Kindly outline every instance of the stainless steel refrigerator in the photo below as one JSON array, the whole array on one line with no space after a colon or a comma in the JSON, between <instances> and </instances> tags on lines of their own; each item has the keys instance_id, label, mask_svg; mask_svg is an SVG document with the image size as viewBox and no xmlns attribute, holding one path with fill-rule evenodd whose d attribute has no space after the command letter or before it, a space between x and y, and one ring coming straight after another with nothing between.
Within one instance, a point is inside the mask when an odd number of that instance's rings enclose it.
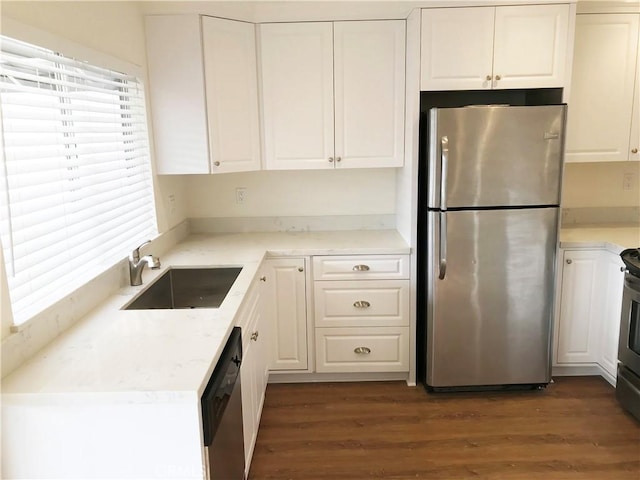
<instances>
[{"instance_id":1,"label":"stainless steel refrigerator","mask_svg":"<svg viewBox=\"0 0 640 480\"><path fill-rule=\"evenodd\" d=\"M433 108L429 111L426 203L421 210L426 219L424 284L426 288L424 353L426 385L433 388L490 387L510 385L541 386L550 382L550 351L558 228L566 110L566 105L539 106L473 106L457 108Z\"/></svg>"}]
</instances>

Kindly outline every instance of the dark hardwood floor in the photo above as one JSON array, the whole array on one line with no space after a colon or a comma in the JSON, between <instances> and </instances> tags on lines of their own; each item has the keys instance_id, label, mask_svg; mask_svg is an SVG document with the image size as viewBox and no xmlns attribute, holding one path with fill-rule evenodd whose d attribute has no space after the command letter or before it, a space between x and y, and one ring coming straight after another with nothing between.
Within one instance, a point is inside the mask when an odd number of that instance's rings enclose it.
<instances>
[{"instance_id":1,"label":"dark hardwood floor","mask_svg":"<svg viewBox=\"0 0 640 480\"><path fill-rule=\"evenodd\" d=\"M444 394L427 394L422 387L408 387L402 382L329 383L325 384L272 384L268 386L265 405L249 478L253 480L266 479L310 480L315 479L485 479L562 480L567 479L640 480L640 424L616 404L614 389L600 377L559 377L546 390L529 392Z\"/></svg>"}]
</instances>

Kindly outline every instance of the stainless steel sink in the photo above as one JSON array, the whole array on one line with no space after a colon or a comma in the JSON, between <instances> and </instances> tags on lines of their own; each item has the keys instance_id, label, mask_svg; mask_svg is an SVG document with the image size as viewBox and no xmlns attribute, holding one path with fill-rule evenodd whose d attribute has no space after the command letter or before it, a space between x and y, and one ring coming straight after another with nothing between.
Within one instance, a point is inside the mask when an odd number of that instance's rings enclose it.
<instances>
[{"instance_id":1,"label":"stainless steel sink","mask_svg":"<svg viewBox=\"0 0 640 480\"><path fill-rule=\"evenodd\" d=\"M130 302L121 309L125 310L215 308L220 306L242 269L241 267L222 267L218 268L170 268L149 286L139 294Z\"/></svg>"}]
</instances>

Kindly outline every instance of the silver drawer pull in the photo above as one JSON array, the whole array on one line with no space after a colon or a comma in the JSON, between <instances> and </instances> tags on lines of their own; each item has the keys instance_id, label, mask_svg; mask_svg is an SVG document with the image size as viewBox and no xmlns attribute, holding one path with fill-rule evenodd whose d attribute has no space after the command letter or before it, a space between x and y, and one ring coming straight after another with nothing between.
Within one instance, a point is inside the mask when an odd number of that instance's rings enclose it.
<instances>
[{"instance_id":1,"label":"silver drawer pull","mask_svg":"<svg viewBox=\"0 0 640 480\"><path fill-rule=\"evenodd\" d=\"M371 268L367 265L363 264L358 264L360 265L355 265L353 268L354 271L369 271L370 269Z\"/></svg>"},{"instance_id":2,"label":"silver drawer pull","mask_svg":"<svg viewBox=\"0 0 640 480\"><path fill-rule=\"evenodd\" d=\"M362 300L352 303L355 308L367 308L371 306L371 305L368 301Z\"/></svg>"},{"instance_id":3,"label":"silver drawer pull","mask_svg":"<svg viewBox=\"0 0 640 480\"><path fill-rule=\"evenodd\" d=\"M371 349L367 347L356 347L353 352L359 355L366 355L371 353Z\"/></svg>"},{"instance_id":4,"label":"silver drawer pull","mask_svg":"<svg viewBox=\"0 0 640 480\"><path fill-rule=\"evenodd\" d=\"M250 339L254 341L257 341L259 334L259 333L260 332L256 331L251 334Z\"/></svg>"}]
</instances>

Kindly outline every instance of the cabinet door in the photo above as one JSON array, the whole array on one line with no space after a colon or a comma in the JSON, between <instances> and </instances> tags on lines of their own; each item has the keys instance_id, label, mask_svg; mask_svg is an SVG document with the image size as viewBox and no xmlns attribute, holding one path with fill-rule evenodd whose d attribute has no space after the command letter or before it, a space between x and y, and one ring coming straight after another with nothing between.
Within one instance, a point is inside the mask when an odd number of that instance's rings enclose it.
<instances>
[{"instance_id":1,"label":"cabinet door","mask_svg":"<svg viewBox=\"0 0 640 480\"><path fill-rule=\"evenodd\" d=\"M307 340L305 259L300 258L267 259L265 268L266 276L266 301L270 327L269 370L304 370L308 368Z\"/></svg>"},{"instance_id":2,"label":"cabinet door","mask_svg":"<svg viewBox=\"0 0 640 480\"><path fill-rule=\"evenodd\" d=\"M242 396L245 460L245 473L248 474L252 456L255 447L265 395L267 375L267 355L268 333L265 323L265 316L263 300L263 286L257 282L251 286L246 296L246 301L239 315L239 325L243 330L243 357L241 366Z\"/></svg>"},{"instance_id":3,"label":"cabinet door","mask_svg":"<svg viewBox=\"0 0 640 480\"><path fill-rule=\"evenodd\" d=\"M459 90L491 88L493 49L494 17L495 7L474 7L470 8L439 8L422 10L421 43L421 90Z\"/></svg>"},{"instance_id":4,"label":"cabinet door","mask_svg":"<svg viewBox=\"0 0 640 480\"><path fill-rule=\"evenodd\" d=\"M336 167L355 168L403 166L404 136L405 45L405 21L386 21L335 22L334 29L335 142Z\"/></svg>"},{"instance_id":5,"label":"cabinet door","mask_svg":"<svg viewBox=\"0 0 640 480\"><path fill-rule=\"evenodd\" d=\"M260 151L255 33L254 24L209 17L202 17L202 35L206 89L206 101L212 173L221 173L260 170Z\"/></svg>"},{"instance_id":6,"label":"cabinet door","mask_svg":"<svg viewBox=\"0 0 640 480\"><path fill-rule=\"evenodd\" d=\"M333 52L332 23L308 23L264 24L259 26L263 112L264 147L266 169L320 169L333 168L334 147Z\"/></svg>"},{"instance_id":7,"label":"cabinet door","mask_svg":"<svg viewBox=\"0 0 640 480\"><path fill-rule=\"evenodd\" d=\"M245 473L248 473L253 451L254 444L257 437L257 430L258 426L255 420L255 406L257 402L257 394L255 388L254 376L255 364L253 353L255 349L250 344L246 345L243 344L243 357L240 372L241 377L243 422L244 451L245 455Z\"/></svg>"},{"instance_id":8,"label":"cabinet door","mask_svg":"<svg viewBox=\"0 0 640 480\"><path fill-rule=\"evenodd\" d=\"M561 290L557 359L557 363L597 363L599 345L598 338L599 324L602 312L602 304L600 297L598 264L600 251L569 251L564 251Z\"/></svg>"},{"instance_id":9,"label":"cabinet door","mask_svg":"<svg viewBox=\"0 0 640 480\"><path fill-rule=\"evenodd\" d=\"M619 256L610 252L604 251L602 258L602 273L601 277L604 281L603 287L601 293L603 297L603 312L600 335L600 354L599 363L602 367L611 377L611 379L615 379L617 374L618 352L618 348L622 303L622 298L624 282L624 266Z\"/></svg>"},{"instance_id":10,"label":"cabinet door","mask_svg":"<svg viewBox=\"0 0 640 480\"><path fill-rule=\"evenodd\" d=\"M493 64L494 89L564 87L569 21L569 5L540 5L538 6L521 6L497 7L495 19L494 58Z\"/></svg>"},{"instance_id":11,"label":"cabinet door","mask_svg":"<svg viewBox=\"0 0 640 480\"><path fill-rule=\"evenodd\" d=\"M630 145L629 135L632 115L638 41L639 14L602 14L600 15L578 15L576 21L575 48L568 114L567 147L566 161L579 162L628 160Z\"/></svg>"},{"instance_id":12,"label":"cabinet door","mask_svg":"<svg viewBox=\"0 0 640 480\"><path fill-rule=\"evenodd\" d=\"M199 16L194 15L145 16L145 27L149 81L149 86L155 150L156 174L205 174L210 172L207 133L207 124L201 37Z\"/></svg>"}]
</instances>

